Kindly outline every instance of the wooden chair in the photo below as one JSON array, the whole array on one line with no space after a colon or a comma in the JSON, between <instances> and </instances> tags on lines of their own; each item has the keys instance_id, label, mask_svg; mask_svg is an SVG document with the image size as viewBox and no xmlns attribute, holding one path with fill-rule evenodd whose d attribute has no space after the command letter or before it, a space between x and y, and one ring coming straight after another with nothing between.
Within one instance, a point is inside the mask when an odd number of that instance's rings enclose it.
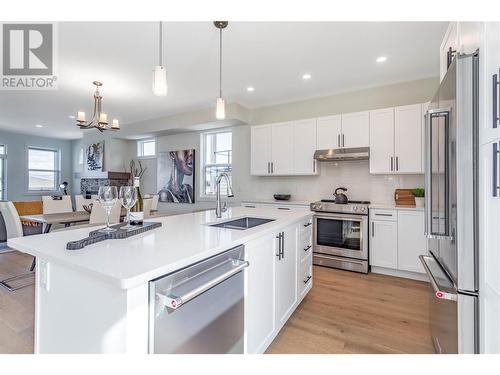
<instances>
[{"instance_id":1,"label":"wooden chair","mask_svg":"<svg viewBox=\"0 0 500 375\"><path fill-rule=\"evenodd\" d=\"M93 203L89 221L89 224L101 224L106 223L107 217L106 212L99 201L95 200ZM116 204L112 209L110 215L110 224L116 224L120 222L121 208L121 203L117 200Z\"/></svg>"},{"instance_id":2,"label":"wooden chair","mask_svg":"<svg viewBox=\"0 0 500 375\"><path fill-rule=\"evenodd\" d=\"M158 211L159 195L160 194L156 194L152 195L152 198L151 211L154 212Z\"/></svg>"},{"instance_id":3,"label":"wooden chair","mask_svg":"<svg viewBox=\"0 0 500 375\"><path fill-rule=\"evenodd\" d=\"M9 201L5 202L0 202L0 211L3 217L5 224L7 235L7 239L12 238L19 237L23 236L23 229L19 215L13 203ZM14 291L25 287L34 284L34 277L29 283L20 285L16 287L11 285L12 282L17 281L28 278L32 278L34 274L35 262L35 258L34 258L31 266L29 272L11 277L4 280L0 281L0 285L4 287L10 291Z\"/></svg>"}]
</instances>

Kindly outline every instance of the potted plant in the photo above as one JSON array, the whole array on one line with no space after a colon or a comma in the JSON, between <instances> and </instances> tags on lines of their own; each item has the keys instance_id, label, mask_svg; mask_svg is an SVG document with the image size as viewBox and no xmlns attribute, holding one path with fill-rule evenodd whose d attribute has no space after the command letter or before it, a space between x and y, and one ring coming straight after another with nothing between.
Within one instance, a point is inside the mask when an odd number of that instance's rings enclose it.
<instances>
[{"instance_id":1,"label":"potted plant","mask_svg":"<svg viewBox=\"0 0 500 375\"><path fill-rule=\"evenodd\" d=\"M425 191L423 188L415 188L417 189L413 189L412 192L415 198L415 203L417 208L422 208L424 207L424 203Z\"/></svg>"}]
</instances>

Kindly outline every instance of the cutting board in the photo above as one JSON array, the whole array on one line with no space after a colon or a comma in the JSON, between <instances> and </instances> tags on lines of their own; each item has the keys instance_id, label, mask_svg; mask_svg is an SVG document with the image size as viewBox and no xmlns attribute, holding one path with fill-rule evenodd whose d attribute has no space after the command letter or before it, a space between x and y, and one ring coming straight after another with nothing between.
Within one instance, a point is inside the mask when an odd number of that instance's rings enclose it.
<instances>
[{"instance_id":1,"label":"cutting board","mask_svg":"<svg viewBox=\"0 0 500 375\"><path fill-rule=\"evenodd\" d=\"M415 206L415 199L411 189L396 189L394 194L394 198L396 206Z\"/></svg>"}]
</instances>

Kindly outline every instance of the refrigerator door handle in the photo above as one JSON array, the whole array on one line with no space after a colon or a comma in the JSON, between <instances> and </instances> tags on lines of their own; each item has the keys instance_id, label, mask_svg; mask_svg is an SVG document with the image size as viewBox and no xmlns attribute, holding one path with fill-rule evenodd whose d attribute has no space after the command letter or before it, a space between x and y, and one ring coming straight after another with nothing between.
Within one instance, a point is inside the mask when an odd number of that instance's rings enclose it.
<instances>
[{"instance_id":1,"label":"refrigerator door handle","mask_svg":"<svg viewBox=\"0 0 500 375\"><path fill-rule=\"evenodd\" d=\"M425 188L424 203L425 231L425 235L429 238L431 232L430 225L432 221L431 198L431 177L432 169L431 146L431 138L430 119L430 115L428 110L425 115L425 152L424 175L425 180L424 183Z\"/></svg>"},{"instance_id":2,"label":"refrigerator door handle","mask_svg":"<svg viewBox=\"0 0 500 375\"><path fill-rule=\"evenodd\" d=\"M429 279L431 285L434 291L435 298L457 301L458 297L459 296L455 293L451 293L444 291L440 290L440 289L427 263L426 259L432 259L431 257L423 255L420 255L419 258Z\"/></svg>"}]
</instances>

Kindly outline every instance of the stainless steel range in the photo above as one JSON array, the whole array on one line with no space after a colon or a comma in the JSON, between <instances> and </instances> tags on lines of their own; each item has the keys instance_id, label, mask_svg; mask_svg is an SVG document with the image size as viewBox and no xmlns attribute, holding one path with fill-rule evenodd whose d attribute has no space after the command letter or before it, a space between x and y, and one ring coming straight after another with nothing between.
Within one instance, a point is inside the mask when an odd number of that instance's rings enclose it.
<instances>
[{"instance_id":1,"label":"stainless steel range","mask_svg":"<svg viewBox=\"0 0 500 375\"><path fill-rule=\"evenodd\" d=\"M314 216L313 241L313 263L317 265L348 270L363 273L368 273L368 227L368 208L370 202L364 201L349 201L345 204L339 204L332 200L324 200L312 203L310 207L312 211L317 212Z\"/></svg>"}]
</instances>

